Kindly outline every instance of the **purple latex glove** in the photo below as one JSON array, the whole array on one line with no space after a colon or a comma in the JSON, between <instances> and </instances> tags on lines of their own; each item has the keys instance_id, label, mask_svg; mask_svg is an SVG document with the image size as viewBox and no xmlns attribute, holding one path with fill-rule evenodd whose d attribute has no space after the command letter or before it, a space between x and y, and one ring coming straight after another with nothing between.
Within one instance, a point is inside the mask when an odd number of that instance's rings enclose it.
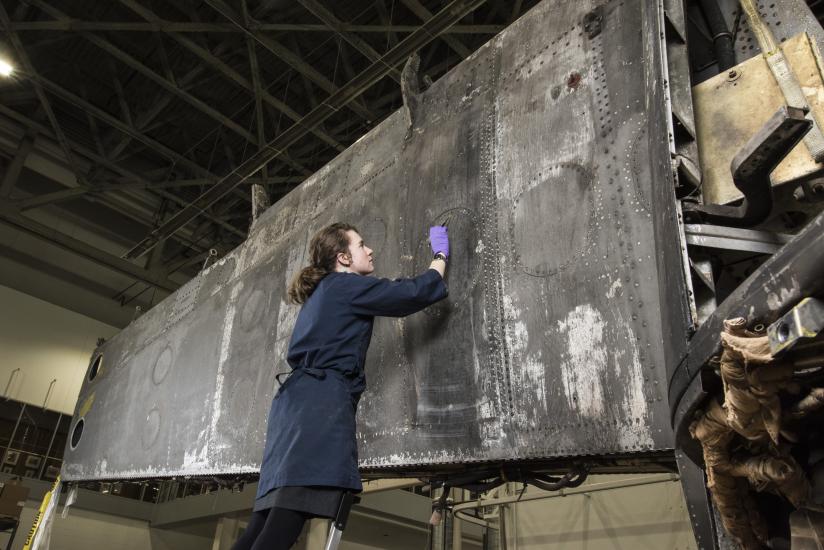
<instances>
[{"instance_id":1,"label":"purple latex glove","mask_svg":"<svg viewBox=\"0 0 824 550\"><path fill-rule=\"evenodd\" d=\"M429 238L431 247L433 254L440 252L441 253L448 258L449 256L449 238L446 226L432 226L429 230Z\"/></svg>"}]
</instances>

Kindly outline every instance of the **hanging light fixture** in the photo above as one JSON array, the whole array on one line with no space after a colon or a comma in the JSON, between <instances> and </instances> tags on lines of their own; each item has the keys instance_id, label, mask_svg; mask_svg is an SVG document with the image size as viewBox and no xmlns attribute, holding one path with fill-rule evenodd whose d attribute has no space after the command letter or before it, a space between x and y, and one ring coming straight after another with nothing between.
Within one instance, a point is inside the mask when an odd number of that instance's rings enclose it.
<instances>
[{"instance_id":1,"label":"hanging light fixture","mask_svg":"<svg viewBox=\"0 0 824 550\"><path fill-rule=\"evenodd\" d=\"M10 76L14 72L14 68L9 62L2 58L0 58L0 76L6 77Z\"/></svg>"}]
</instances>

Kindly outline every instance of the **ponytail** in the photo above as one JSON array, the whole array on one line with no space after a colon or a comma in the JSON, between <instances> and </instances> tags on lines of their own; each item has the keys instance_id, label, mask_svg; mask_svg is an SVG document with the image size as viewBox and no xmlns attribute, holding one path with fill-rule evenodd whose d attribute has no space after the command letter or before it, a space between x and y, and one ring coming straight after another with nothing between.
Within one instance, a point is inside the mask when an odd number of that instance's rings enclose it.
<instances>
[{"instance_id":1,"label":"ponytail","mask_svg":"<svg viewBox=\"0 0 824 550\"><path fill-rule=\"evenodd\" d=\"M310 244L310 253L311 263L295 275L290 283L287 294L290 302L296 304L303 304L311 295L322 279L335 270L338 253L349 253L349 240L348 231L358 231L354 226L343 223L334 223L317 232L313 237Z\"/></svg>"},{"instance_id":2,"label":"ponytail","mask_svg":"<svg viewBox=\"0 0 824 550\"><path fill-rule=\"evenodd\" d=\"M318 284L329 272L313 266L309 266L304 268L294 276L289 286L288 293L289 301L294 304L303 304L310 296Z\"/></svg>"}]
</instances>

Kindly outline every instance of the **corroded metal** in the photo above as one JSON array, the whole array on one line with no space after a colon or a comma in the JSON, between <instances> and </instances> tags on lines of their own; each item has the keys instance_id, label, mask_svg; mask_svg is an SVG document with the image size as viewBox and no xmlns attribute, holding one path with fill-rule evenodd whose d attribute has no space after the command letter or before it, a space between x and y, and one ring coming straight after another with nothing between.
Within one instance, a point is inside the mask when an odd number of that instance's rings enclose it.
<instances>
[{"instance_id":1,"label":"corroded metal","mask_svg":"<svg viewBox=\"0 0 824 550\"><path fill-rule=\"evenodd\" d=\"M407 319L377 319L366 368L369 387L358 409L360 464L366 473L438 472L459 464L585 456L594 463L607 457L671 452L673 445L666 400L667 363L686 343L686 309L673 191L661 4L649 1L570 2L547 0L418 96L414 118L396 113L256 219L248 240L99 348L107 367L83 385L73 427L83 418L83 437L65 453L64 480L257 472L268 410L298 308L285 303L285 289L292 274L307 262L308 241L316 230L337 219L355 223L376 255L376 274L389 277L409 276L425 270L431 260L425 232L430 224L449 224L453 252L447 276L450 298Z\"/></svg>"}]
</instances>

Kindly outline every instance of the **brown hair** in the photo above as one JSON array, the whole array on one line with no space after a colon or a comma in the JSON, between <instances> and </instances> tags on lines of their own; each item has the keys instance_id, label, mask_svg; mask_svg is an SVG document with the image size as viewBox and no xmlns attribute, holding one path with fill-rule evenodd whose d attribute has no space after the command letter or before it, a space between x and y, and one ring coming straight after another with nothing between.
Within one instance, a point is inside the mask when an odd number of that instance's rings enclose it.
<instances>
[{"instance_id":1,"label":"brown hair","mask_svg":"<svg viewBox=\"0 0 824 550\"><path fill-rule=\"evenodd\" d=\"M348 253L349 241L348 230L358 232L354 226L344 223L334 223L317 232L313 237L310 244L310 265L304 268L294 276L289 286L288 295L290 302L297 304L303 304L311 295L321 280L327 275L335 270L337 255L341 253Z\"/></svg>"}]
</instances>

